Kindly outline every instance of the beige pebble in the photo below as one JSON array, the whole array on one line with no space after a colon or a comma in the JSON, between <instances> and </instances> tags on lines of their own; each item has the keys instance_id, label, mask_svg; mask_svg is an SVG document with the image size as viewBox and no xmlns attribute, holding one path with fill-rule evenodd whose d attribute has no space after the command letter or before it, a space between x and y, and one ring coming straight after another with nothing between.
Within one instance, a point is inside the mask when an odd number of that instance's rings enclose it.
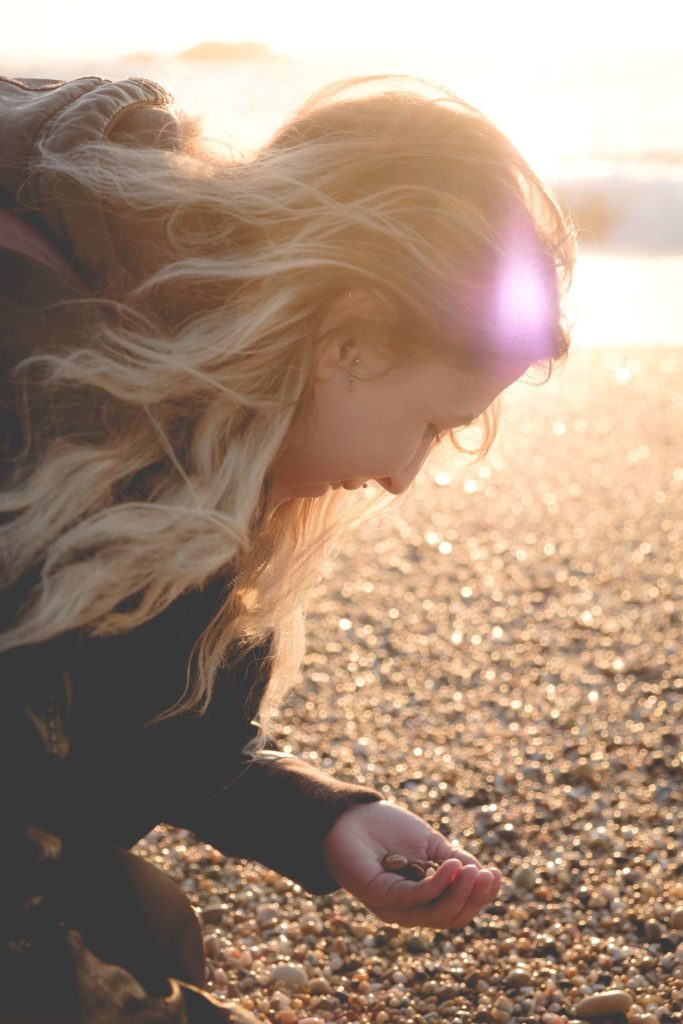
<instances>
[{"instance_id":1,"label":"beige pebble","mask_svg":"<svg viewBox=\"0 0 683 1024\"><path fill-rule=\"evenodd\" d=\"M395 871L402 869L408 864L408 858L401 854L387 854L382 860L382 865L386 870Z\"/></svg>"},{"instance_id":2,"label":"beige pebble","mask_svg":"<svg viewBox=\"0 0 683 1024\"><path fill-rule=\"evenodd\" d=\"M633 1001L631 995L624 990L612 989L588 996L581 1000L574 1009L574 1014L580 1018L592 1019L628 1011L632 1005Z\"/></svg>"},{"instance_id":3,"label":"beige pebble","mask_svg":"<svg viewBox=\"0 0 683 1024\"><path fill-rule=\"evenodd\" d=\"M674 908L670 918L670 927L676 930L683 929L683 905Z\"/></svg>"},{"instance_id":4,"label":"beige pebble","mask_svg":"<svg viewBox=\"0 0 683 1024\"><path fill-rule=\"evenodd\" d=\"M302 914L299 923L302 933L321 935L323 931L323 925L322 921L318 915L314 913Z\"/></svg>"},{"instance_id":5,"label":"beige pebble","mask_svg":"<svg viewBox=\"0 0 683 1024\"><path fill-rule=\"evenodd\" d=\"M308 983L308 977L304 969L297 965L289 963L282 963L277 965L272 969L268 978L268 982L279 982L292 987L302 987Z\"/></svg>"},{"instance_id":6,"label":"beige pebble","mask_svg":"<svg viewBox=\"0 0 683 1024\"><path fill-rule=\"evenodd\" d=\"M311 979L310 984L310 991L314 994L320 995L321 994L329 994L331 991L331 986L329 981L324 977L316 977Z\"/></svg>"}]
</instances>

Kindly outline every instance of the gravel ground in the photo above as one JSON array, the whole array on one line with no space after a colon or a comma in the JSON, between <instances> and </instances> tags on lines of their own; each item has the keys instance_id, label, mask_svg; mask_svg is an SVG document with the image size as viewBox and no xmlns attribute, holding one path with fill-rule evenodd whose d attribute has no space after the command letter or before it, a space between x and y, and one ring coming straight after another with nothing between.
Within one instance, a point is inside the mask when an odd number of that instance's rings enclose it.
<instances>
[{"instance_id":1,"label":"gravel ground","mask_svg":"<svg viewBox=\"0 0 683 1024\"><path fill-rule=\"evenodd\" d=\"M499 437L484 461L429 465L399 515L372 523L349 539L332 575L321 583L310 619L305 691L291 694L280 725L279 745L339 776L372 785L505 873L499 898L466 929L449 932L386 926L344 891L317 897L259 864L226 859L188 834L160 826L135 848L176 877L203 918L211 988L218 996L240 1000L272 1024L536 1022L559 1024L580 1019L647 1024L683 1021L683 803L681 611L683 349L576 350L566 368L541 387L518 384L505 397Z\"/></svg>"}]
</instances>

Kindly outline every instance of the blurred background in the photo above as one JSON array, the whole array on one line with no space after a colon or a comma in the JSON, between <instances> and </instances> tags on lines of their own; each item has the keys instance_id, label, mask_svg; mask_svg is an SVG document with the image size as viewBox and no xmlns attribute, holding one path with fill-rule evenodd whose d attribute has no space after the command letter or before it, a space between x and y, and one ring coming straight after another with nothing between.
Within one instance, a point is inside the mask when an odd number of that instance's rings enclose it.
<instances>
[{"instance_id":1,"label":"blurred background","mask_svg":"<svg viewBox=\"0 0 683 1024\"><path fill-rule=\"evenodd\" d=\"M476 5L435 0L400 7L385 0L350 0L337 10L306 0L284 4L261 0L244 5L218 5L209 0L141 4L121 0L104 16L87 0L73 0L64 4L35 0L28 6L13 5L0 38L0 73L8 76L70 78L94 74L113 79L142 75L162 83L185 109L204 115L207 132L242 153L261 143L315 88L346 75L389 72L415 74L443 83L493 119L570 209L580 227L581 251L573 289L576 345L680 344L683 333L683 46L676 28L676 4L663 0L641 4L576 0L567 10L536 0L507 3L483 0Z\"/></svg>"}]
</instances>

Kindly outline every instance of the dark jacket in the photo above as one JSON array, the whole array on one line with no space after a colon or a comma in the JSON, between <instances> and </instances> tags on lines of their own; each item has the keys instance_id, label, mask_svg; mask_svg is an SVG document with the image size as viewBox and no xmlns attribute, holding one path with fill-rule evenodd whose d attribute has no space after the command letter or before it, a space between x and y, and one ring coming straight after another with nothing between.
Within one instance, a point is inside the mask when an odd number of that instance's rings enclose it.
<instances>
[{"instance_id":1,"label":"dark jacket","mask_svg":"<svg viewBox=\"0 0 683 1024\"><path fill-rule=\"evenodd\" d=\"M0 655L2 718L0 733L5 823L27 822L61 838L66 851L71 844L104 841L130 847L160 822L188 829L227 855L256 860L298 882L311 893L329 893L339 888L324 866L320 847L332 824L349 804L382 799L378 791L337 780L298 758L270 750L246 769L243 747L257 732L252 720L268 677L268 643L221 670L209 709L203 716L184 715L147 727L144 723L181 695L189 653L232 579L227 575L182 596L159 616L127 634L106 638L61 637ZM82 327L77 317L43 309L49 300L81 294L117 294L135 281L136 268L163 260L157 228L141 219L134 242L123 238L116 221L71 187L31 172L37 138L64 152L84 138L113 138L131 145L183 147L183 119L174 115L170 96L156 83L140 79L113 82L94 77L68 81L0 78L0 208L15 211L69 263L83 281L83 289L40 260L3 249L0 231L0 379L5 386L0 407L7 458L22 440L10 371L17 361L32 352L66 344ZM28 584L38 580L35 574L20 585L0 590L0 630L15 616Z\"/></svg>"}]
</instances>

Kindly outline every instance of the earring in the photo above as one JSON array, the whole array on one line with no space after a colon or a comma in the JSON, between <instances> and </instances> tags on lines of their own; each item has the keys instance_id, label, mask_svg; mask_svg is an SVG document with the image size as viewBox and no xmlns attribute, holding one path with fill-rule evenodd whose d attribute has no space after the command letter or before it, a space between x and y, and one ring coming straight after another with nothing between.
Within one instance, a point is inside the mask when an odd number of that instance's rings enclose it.
<instances>
[{"instance_id":1,"label":"earring","mask_svg":"<svg viewBox=\"0 0 683 1024\"><path fill-rule=\"evenodd\" d=\"M352 394L354 380L356 379L351 371L349 371L348 392L349 395ZM361 363L360 357L355 357L353 361L353 365L357 365Z\"/></svg>"}]
</instances>

